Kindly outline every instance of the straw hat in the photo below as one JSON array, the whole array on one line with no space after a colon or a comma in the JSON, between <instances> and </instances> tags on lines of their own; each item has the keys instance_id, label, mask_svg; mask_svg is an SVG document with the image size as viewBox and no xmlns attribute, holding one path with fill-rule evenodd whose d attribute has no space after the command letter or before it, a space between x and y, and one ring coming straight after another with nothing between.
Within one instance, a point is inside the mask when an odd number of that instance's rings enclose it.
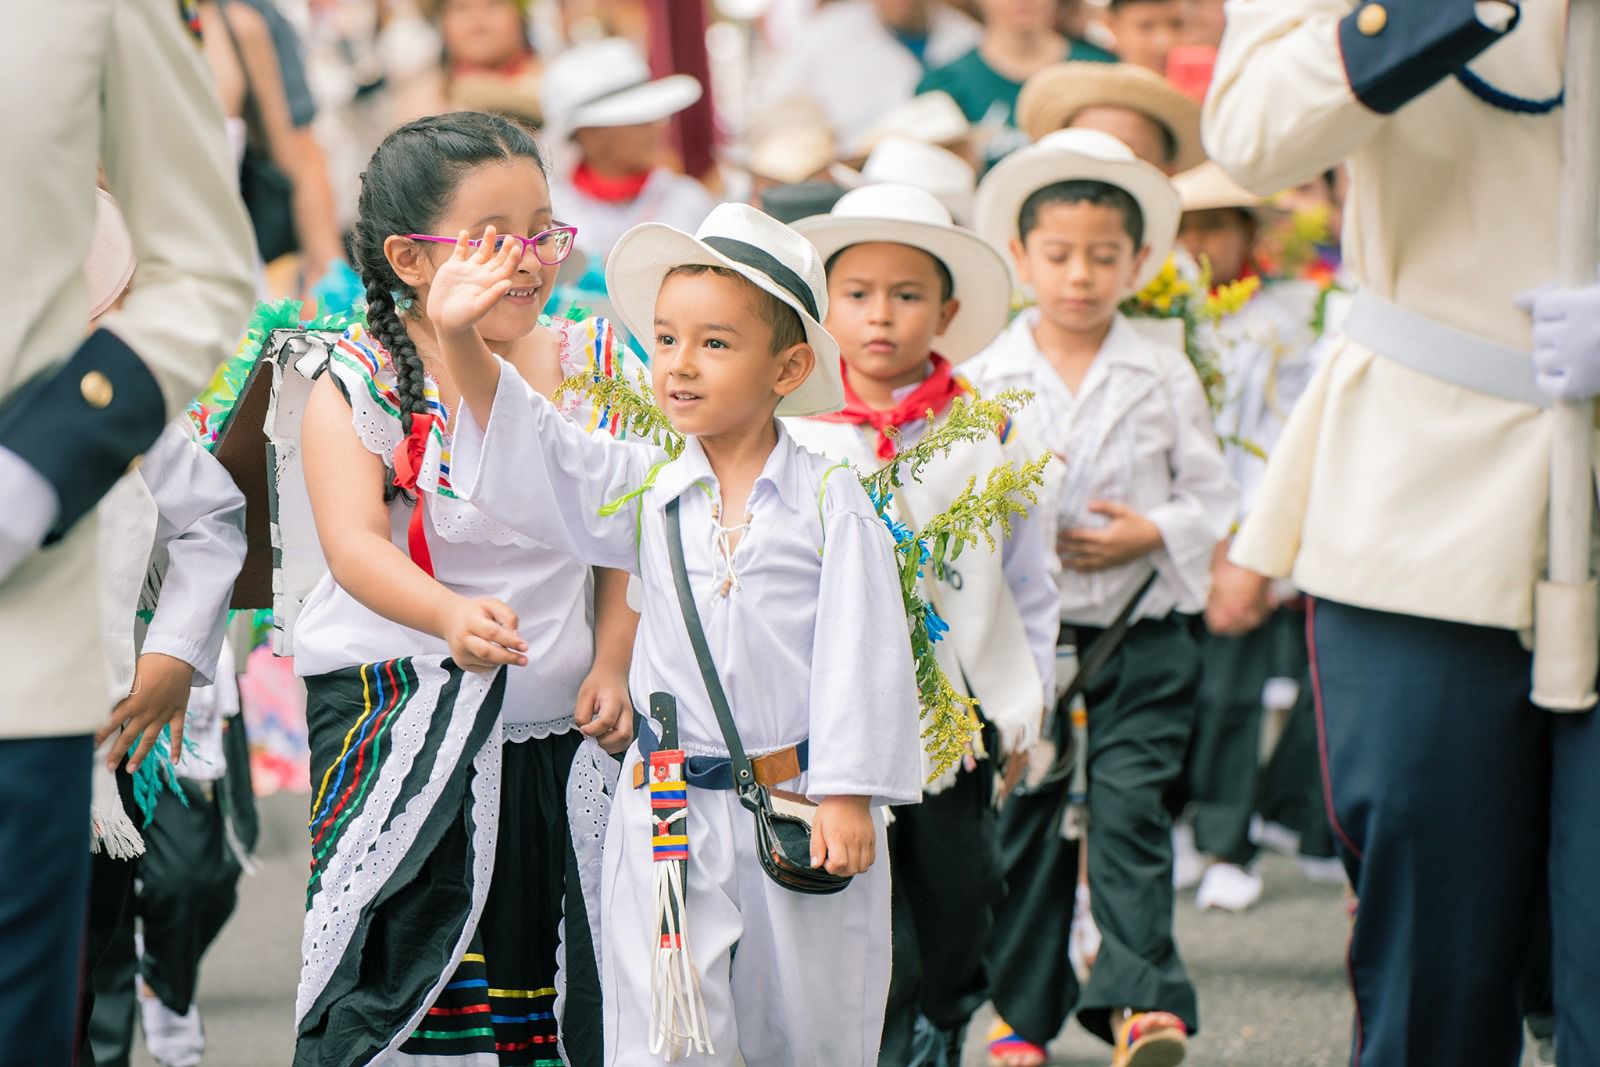
<instances>
[{"instance_id":1,"label":"straw hat","mask_svg":"<svg viewBox=\"0 0 1600 1067\"><path fill-rule=\"evenodd\" d=\"M948 145L960 142L971 135L972 126L959 105L947 92L935 91L920 94L886 112L863 133L852 147L854 158L865 157L882 140L892 135L936 145Z\"/></svg>"},{"instance_id":2,"label":"straw hat","mask_svg":"<svg viewBox=\"0 0 1600 1067\"><path fill-rule=\"evenodd\" d=\"M112 307L131 282L137 263L131 236L116 201L109 192L97 188L95 223L85 267L90 306L89 319L98 318Z\"/></svg>"},{"instance_id":3,"label":"straw hat","mask_svg":"<svg viewBox=\"0 0 1600 1067\"><path fill-rule=\"evenodd\" d=\"M652 80L647 62L634 45L625 39L614 37L572 47L552 59L541 82L540 94L547 126L553 137L563 137L583 128L637 125L663 120L696 103L702 94L701 84L690 75L678 74Z\"/></svg>"},{"instance_id":4,"label":"straw hat","mask_svg":"<svg viewBox=\"0 0 1600 1067\"><path fill-rule=\"evenodd\" d=\"M1179 193L1184 212L1229 208L1245 211L1261 222L1270 221L1282 215L1282 210L1266 199L1253 193L1241 186L1216 163L1209 161L1172 178L1172 183Z\"/></svg>"},{"instance_id":5,"label":"straw hat","mask_svg":"<svg viewBox=\"0 0 1600 1067\"><path fill-rule=\"evenodd\" d=\"M951 273L953 296L962 302L962 309L936 344L941 354L956 363L982 350L1005 326L1009 313L1011 283L1007 265L1000 255L973 232L954 225L944 204L929 192L907 184L880 183L860 188L844 195L828 214L802 220L793 227L813 242L825 264L840 250L863 243L905 244L934 256Z\"/></svg>"},{"instance_id":6,"label":"straw hat","mask_svg":"<svg viewBox=\"0 0 1600 1067\"><path fill-rule=\"evenodd\" d=\"M807 342L815 352L816 364L808 378L776 407L778 416L810 416L842 409L844 398L837 343L822 325L828 309L824 265L815 247L799 233L748 205L725 202L714 209L693 236L660 223L644 223L629 230L617 241L606 263L606 286L618 316L635 337L652 337L656 300L667 272L677 266L702 264L730 269L795 310L803 323Z\"/></svg>"},{"instance_id":7,"label":"straw hat","mask_svg":"<svg viewBox=\"0 0 1600 1067\"><path fill-rule=\"evenodd\" d=\"M936 145L895 135L885 138L876 145L859 171L840 163L830 168L830 174L841 186L853 189L876 183L897 183L925 190L938 198L957 222L965 224L970 221L977 180L975 169L958 155Z\"/></svg>"},{"instance_id":8,"label":"straw hat","mask_svg":"<svg viewBox=\"0 0 1600 1067\"><path fill-rule=\"evenodd\" d=\"M1091 180L1121 188L1134 198L1143 216L1144 244L1151 249L1133 287L1140 290L1159 272L1175 242L1181 211L1179 196L1171 181L1156 168L1138 159L1126 145L1111 135L1089 129L1066 129L1049 133L1037 143L1018 150L997 163L979 184L976 207L976 231L994 249L1003 249L1018 236L1019 215L1024 202L1037 190L1067 180Z\"/></svg>"},{"instance_id":9,"label":"straw hat","mask_svg":"<svg viewBox=\"0 0 1600 1067\"><path fill-rule=\"evenodd\" d=\"M750 147L746 167L752 174L787 184L804 182L823 171L837 159L837 145L827 118L820 105L809 96L795 95L764 111L753 120L745 137Z\"/></svg>"},{"instance_id":10,"label":"straw hat","mask_svg":"<svg viewBox=\"0 0 1600 1067\"><path fill-rule=\"evenodd\" d=\"M1131 64L1078 61L1054 64L1039 71L1026 80L1015 109L1019 127L1036 141L1053 131L1068 127L1079 113L1090 107L1123 107L1148 116L1171 135L1175 148L1174 166L1179 172L1196 166L1206 158L1200 135L1200 105L1154 72Z\"/></svg>"}]
</instances>

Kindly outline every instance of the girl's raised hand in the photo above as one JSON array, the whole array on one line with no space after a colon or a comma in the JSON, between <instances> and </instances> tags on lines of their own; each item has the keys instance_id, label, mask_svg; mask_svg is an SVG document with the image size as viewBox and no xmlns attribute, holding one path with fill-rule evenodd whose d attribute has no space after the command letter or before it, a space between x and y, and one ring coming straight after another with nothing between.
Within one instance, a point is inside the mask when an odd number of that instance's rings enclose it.
<instances>
[{"instance_id":1,"label":"girl's raised hand","mask_svg":"<svg viewBox=\"0 0 1600 1067\"><path fill-rule=\"evenodd\" d=\"M468 231L462 230L450 256L435 274L429 288L426 312L430 321L441 331L460 332L474 327L508 291L525 251L525 242L519 238L508 239L500 249L495 248L497 234L494 226L488 226L475 249L469 242Z\"/></svg>"}]
</instances>

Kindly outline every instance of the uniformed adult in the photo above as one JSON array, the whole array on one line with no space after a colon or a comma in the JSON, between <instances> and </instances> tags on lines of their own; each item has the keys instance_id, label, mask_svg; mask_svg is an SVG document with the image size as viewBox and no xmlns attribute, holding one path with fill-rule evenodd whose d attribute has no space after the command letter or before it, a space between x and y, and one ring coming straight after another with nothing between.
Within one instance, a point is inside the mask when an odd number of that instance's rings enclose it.
<instances>
[{"instance_id":1,"label":"uniformed adult","mask_svg":"<svg viewBox=\"0 0 1600 1067\"><path fill-rule=\"evenodd\" d=\"M0 167L0 226L9 252L0 261L0 482L0 659L5 675L0 718L0 1064L50 1067L71 1062L89 871L90 781L93 741L120 695L109 692L99 638L93 507L232 348L250 307L252 246L248 220L238 199L220 110L184 10L175 0L85 0L11 18L0 38L0 77L13 104L5 120L7 165ZM97 165L124 213L140 265L124 303L84 339L90 310L83 272L95 219ZM151 738L161 722L140 721Z\"/></svg>"},{"instance_id":2,"label":"uniformed adult","mask_svg":"<svg viewBox=\"0 0 1600 1067\"><path fill-rule=\"evenodd\" d=\"M1326 777L1336 836L1360 900L1348 961L1357 1004L1353 1061L1360 1065L1512 1065L1522 1042L1519 975L1542 918L1548 860L1556 946L1557 1049L1562 1065L1600 1064L1600 846L1600 717L1550 714L1531 704L1527 633L1544 560L1551 422L1548 391L1596 393L1596 290L1547 291L1537 301L1538 332L1513 299L1556 275L1564 4L1552 1L1229 0L1227 26L1204 119L1209 153L1244 184L1262 192L1297 184L1349 157L1351 182L1344 232L1345 264L1360 285L1347 326L1278 440L1257 503L1234 545L1233 560L1270 576L1289 576L1315 598L1310 624Z\"/></svg>"}]
</instances>

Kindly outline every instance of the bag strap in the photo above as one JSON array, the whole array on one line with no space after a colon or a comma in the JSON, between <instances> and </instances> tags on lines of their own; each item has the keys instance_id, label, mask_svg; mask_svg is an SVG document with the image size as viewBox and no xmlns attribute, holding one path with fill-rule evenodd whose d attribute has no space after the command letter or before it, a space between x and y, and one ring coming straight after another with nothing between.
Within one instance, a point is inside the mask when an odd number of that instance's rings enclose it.
<instances>
[{"instance_id":1,"label":"bag strap","mask_svg":"<svg viewBox=\"0 0 1600 1067\"><path fill-rule=\"evenodd\" d=\"M677 497L666 504L665 511L669 555L680 608L704 683L728 750L735 788L741 795L757 785L753 765L746 754L706 640L688 576L683 547L679 506L681 501Z\"/></svg>"},{"instance_id":2,"label":"bag strap","mask_svg":"<svg viewBox=\"0 0 1600 1067\"><path fill-rule=\"evenodd\" d=\"M238 62L244 86L244 98L242 102L243 117L247 128L247 140L255 151L265 152L266 134L259 110L255 88L245 56L226 12L229 0L217 0L216 9Z\"/></svg>"}]
</instances>

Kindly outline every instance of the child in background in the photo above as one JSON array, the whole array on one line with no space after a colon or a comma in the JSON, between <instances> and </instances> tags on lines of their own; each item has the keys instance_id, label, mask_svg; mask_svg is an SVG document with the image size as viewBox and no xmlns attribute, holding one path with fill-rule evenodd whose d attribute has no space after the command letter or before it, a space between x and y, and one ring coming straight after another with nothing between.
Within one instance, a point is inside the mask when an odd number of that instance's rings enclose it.
<instances>
[{"instance_id":1,"label":"child in background","mask_svg":"<svg viewBox=\"0 0 1600 1067\"><path fill-rule=\"evenodd\" d=\"M876 1062L890 977L889 877L882 805L920 800L918 696L892 537L854 476L798 446L774 415L818 415L843 405L838 346L822 325L829 304L821 259L800 235L748 206L728 203L715 209L695 237L656 224L636 228L619 243L608 269L608 287L626 324L654 341L651 369L655 399L686 442L678 458L581 434L502 365L470 327L510 282L512 261L460 245L432 300L452 316L447 358L469 409L457 432L454 474L478 505L520 532L604 566L627 567L641 577L642 620L630 689L637 699L672 697L688 775L676 796L653 802L656 790L621 789L613 802L605 849L604 961L607 1064L630 1067L692 1054L708 1063L860 1067ZM768 876L744 799L756 796L754 783L733 790L734 774L750 774L811 814L810 866L851 882L826 895L798 892ZM646 728L622 767L624 784L669 774L675 753ZM686 864L682 908L670 907L672 873L652 856L678 848L667 860ZM651 812L666 802L679 811L676 836L658 826ZM767 754L753 767L730 758L734 730L747 752ZM680 937L663 937L670 915L681 915Z\"/></svg>"},{"instance_id":2,"label":"child in background","mask_svg":"<svg viewBox=\"0 0 1600 1067\"><path fill-rule=\"evenodd\" d=\"M587 254L593 279L583 287L598 290L604 263L617 239L632 226L651 220L690 230L703 220L714 202L700 183L663 165L669 155L667 119L698 101L703 89L693 77L681 73L652 81L645 59L631 43L620 38L610 38L569 48L552 61L541 86L547 122L546 141L556 148L556 176L550 187L565 220L578 229L578 245ZM576 151L576 161L567 159L568 146Z\"/></svg>"},{"instance_id":3,"label":"child in background","mask_svg":"<svg viewBox=\"0 0 1600 1067\"><path fill-rule=\"evenodd\" d=\"M1113 39L1112 49L1121 61L1145 68L1159 75L1165 74L1169 54L1173 47L1184 42L1185 0L1109 0L1105 20Z\"/></svg>"},{"instance_id":4,"label":"child in background","mask_svg":"<svg viewBox=\"0 0 1600 1067\"><path fill-rule=\"evenodd\" d=\"M985 964L995 901L1003 894L994 808L996 765L1022 759L1039 737L1047 693L1053 686L1058 600L1048 561L1049 518L1036 515L1014 521L1009 537L995 529L998 550L979 543L937 574L925 575L923 589L951 630L935 648L947 677L964 681L986 724L983 750L995 757L961 764L924 787L923 803L900 809L887 834L893 887L893 970L879 1067L958 1067L970 1016L989 996ZM943 205L929 193L907 185L875 184L845 195L829 214L801 221L795 228L814 243L828 268L828 329L841 344L846 402L842 413L786 422L801 445L867 473L880 468L946 417L954 400L971 390L951 369L984 347L1005 326L1011 284L1004 261L974 234L953 225ZM1012 437L983 439L933 461L894 493L890 513L911 528L948 508L973 475L1032 457ZM930 1029L934 1052L919 1056L914 1034Z\"/></svg>"},{"instance_id":5,"label":"child in background","mask_svg":"<svg viewBox=\"0 0 1600 1067\"><path fill-rule=\"evenodd\" d=\"M978 128L983 144L982 171L1028 141L1016 123L1016 102L1024 81L1043 67L1066 60L1114 62L1116 57L1087 42L1068 39L1055 30L1056 0L980 0L985 32L978 46L954 62L931 70L923 79L916 92L942 91L948 93L961 107L967 119Z\"/></svg>"},{"instance_id":6,"label":"child in background","mask_svg":"<svg viewBox=\"0 0 1600 1067\"><path fill-rule=\"evenodd\" d=\"M1268 579L1227 561L1228 539L1219 545L1212 564L1212 586L1205 613L1206 630L1201 642L1203 663L1194 737L1186 777L1194 809L1192 846L1178 830L1178 888L1198 884L1195 903L1203 910L1243 911L1259 900L1264 884L1254 869L1257 848L1249 833L1264 781L1260 755L1264 715L1311 715L1304 615L1278 598L1296 599L1293 589L1274 589ZM1314 369L1312 321L1319 291L1310 281L1263 279L1255 255L1258 235L1277 213L1260 198L1238 186L1215 163L1207 163L1174 179L1184 205L1178 240L1219 288L1245 283L1260 286L1239 308L1205 329L1204 344L1218 354L1228 394L1215 423L1231 473L1243 492L1235 527L1247 516L1271 450ZM1307 763L1294 744L1308 738L1300 722L1294 734L1282 733L1272 761ZM1185 872L1184 854L1197 848L1205 863ZM1317 783L1315 776L1302 776L1300 796Z\"/></svg>"},{"instance_id":7,"label":"child in background","mask_svg":"<svg viewBox=\"0 0 1600 1067\"><path fill-rule=\"evenodd\" d=\"M1017 102L1018 124L1031 139L1040 140L1053 131L1069 127L1099 130L1123 141L1138 158L1170 175L1190 169L1206 159L1200 136L1200 105L1155 73L1127 63L1105 64L1075 62L1053 65L1034 74L1024 86Z\"/></svg>"},{"instance_id":8,"label":"child in background","mask_svg":"<svg viewBox=\"0 0 1600 1067\"><path fill-rule=\"evenodd\" d=\"M1078 864L1076 850L1060 837L1061 800L1053 789L1015 797L1001 815L1009 896L1000 904L993 965L993 1001L1002 1020L990 1038L991 1063L1038 1066L1073 1004L1086 1028L1112 1044L1117 1067L1177 1063L1197 1023L1196 997L1173 940L1172 855L1164 793L1180 777L1193 721L1200 656L1189 624L1180 615L1204 607L1213 551L1233 519L1238 499L1218 447L1201 385L1184 354L1143 339L1116 309L1156 273L1174 242L1181 206L1170 181L1115 139L1095 131L1066 129L1008 157L979 185L979 234L1011 255L1017 277L1038 299L969 368L974 383L987 392L1024 387L1036 395L1017 421L1058 456L1052 500L1059 522L1061 641L1083 651L1131 607L1130 623L1103 668L1085 680L1088 715L1088 875L1092 916L1104 940L1082 992L1068 964L1068 936Z\"/></svg>"},{"instance_id":9,"label":"child in background","mask_svg":"<svg viewBox=\"0 0 1600 1067\"><path fill-rule=\"evenodd\" d=\"M305 678L312 759L311 874L297 1013L296 1065L342 1067L392 1052L437 1062L537 1063L561 1050L568 1063L594 1065L600 1058L598 982L567 817L566 782L582 737L619 750L632 734L625 680L634 620L624 603L625 582L515 533L461 499L452 486L452 420L459 398L441 351L436 285L458 237L472 233L508 260L507 287L480 315L482 332L534 386L550 394L570 374L603 367L613 345L605 323L542 320L539 311L574 235L554 217L539 151L527 129L499 116L462 112L421 119L391 132L365 169L354 247L367 298L367 328L352 327L333 349L308 401L301 427L305 480L328 571L306 599L293 633L296 672Z\"/></svg>"}]
</instances>

